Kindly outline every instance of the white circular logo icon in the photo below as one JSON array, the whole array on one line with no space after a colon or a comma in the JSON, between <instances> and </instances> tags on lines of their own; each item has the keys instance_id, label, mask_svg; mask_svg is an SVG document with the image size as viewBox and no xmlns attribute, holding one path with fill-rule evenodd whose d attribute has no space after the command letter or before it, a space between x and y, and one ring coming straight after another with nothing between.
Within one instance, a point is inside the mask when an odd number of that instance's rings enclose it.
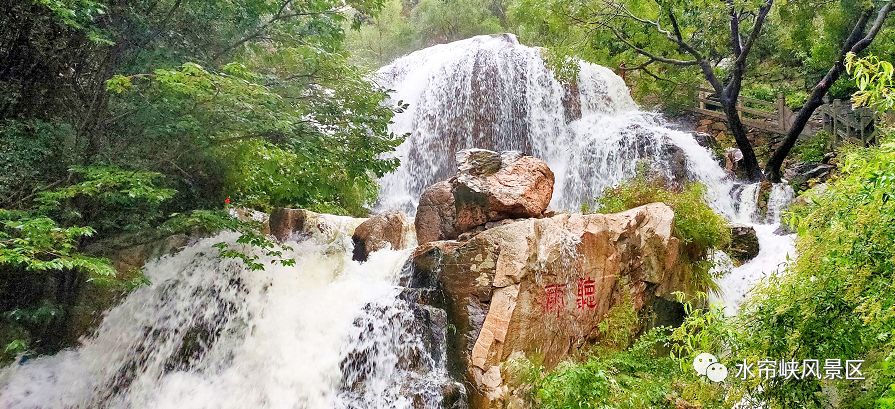
<instances>
[{"instance_id":1,"label":"white circular logo icon","mask_svg":"<svg viewBox=\"0 0 895 409\"><path fill-rule=\"evenodd\" d=\"M720 382L726 379L728 375L728 370L726 366L718 362L711 364L706 368L706 374L707 378L713 382Z\"/></svg>"},{"instance_id":2,"label":"white circular logo icon","mask_svg":"<svg viewBox=\"0 0 895 409\"><path fill-rule=\"evenodd\" d=\"M714 355L707 353L702 353L694 358L693 365L694 368L699 375L707 375L707 368L712 364L713 364L719 361Z\"/></svg>"}]
</instances>

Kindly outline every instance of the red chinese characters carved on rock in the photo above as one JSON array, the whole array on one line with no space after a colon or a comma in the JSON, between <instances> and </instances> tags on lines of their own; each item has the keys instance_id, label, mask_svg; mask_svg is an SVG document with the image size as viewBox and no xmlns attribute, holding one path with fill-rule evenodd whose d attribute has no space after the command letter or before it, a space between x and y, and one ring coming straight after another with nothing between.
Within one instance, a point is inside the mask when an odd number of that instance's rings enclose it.
<instances>
[{"instance_id":1,"label":"red chinese characters carved on rock","mask_svg":"<svg viewBox=\"0 0 895 409\"><path fill-rule=\"evenodd\" d=\"M558 313L564 309L565 309L565 284L552 284L545 286L545 300L543 305L545 312L554 312Z\"/></svg>"},{"instance_id":2,"label":"red chinese characters carved on rock","mask_svg":"<svg viewBox=\"0 0 895 409\"><path fill-rule=\"evenodd\" d=\"M586 279L577 279L577 288L576 305L578 309L594 309L597 305L595 289L595 281L588 278Z\"/></svg>"}]
</instances>

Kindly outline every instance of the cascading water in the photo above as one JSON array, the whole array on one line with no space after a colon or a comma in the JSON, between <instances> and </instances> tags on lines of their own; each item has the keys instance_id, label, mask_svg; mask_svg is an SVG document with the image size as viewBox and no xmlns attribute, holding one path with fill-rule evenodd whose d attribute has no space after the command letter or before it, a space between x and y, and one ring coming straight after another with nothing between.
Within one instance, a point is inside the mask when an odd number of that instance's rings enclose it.
<instances>
[{"instance_id":1,"label":"cascading water","mask_svg":"<svg viewBox=\"0 0 895 409\"><path fill-rule=\"evenodd\" d=\"M396 285L409 251L376 251L363 265L351 260L351 239L333 223L333 235L289 243L285 256L296 259L296 267L287 267L265 260L265 271L249 271L238 262L218 258L215 242L235 243L235 233L204 239L180 252L147 265L146 272L152 284L135 292L107 314L96 335L79 348L8 368L0 378L0 408L235 408L440 408L440 386L447 381L444 359L428 352L433 346L425 341L414 306L399 295L404 291Z\"/></svg>"},{"instance_id":2,"label":"cascading water","mask_svg":"<svg viewBox=\"0 0 895 409\"><path fill-rule=\"evenodd\" d=\"M6 368L0 374L0 408L411 408L441 408L446 385L451 385L445 366L444 332L431 329L438 313L416 303L413 291L398 286L408 251L380 250L362 264L351 260L350 221L328 217L331 235L291 242L285 256L297 259L294 268L265 261L266 271L247 271L236 261L218 259L215 242L235 242L233 233L204 239L173 255L149 264L146 271L153 284L136 291L108 313L97 332L79 348ZM412 134L398 150L402 167L382 180L380 209L397 208L413 213L421 189L454 173L454 152L467 147L522 151L545 159L557 175L552 207L572 211L599 195L602 190L633 176L642 159L671 178L700 180L708 186L707 199L716 210L731 220L755 225L762 249L757 257L722 278L722 300L733 313L745 293L762 274L773 271L792 249L792 237L775 235L777 212L792 196L783 186L774 186L770 195L769 218L760 220L752 204L735 206L734 191L755 204L759 191L758 185L737 185L689 133L667 129L659 115L638 110L622 80L606 68L581 62L574 82L558 82L537 49L524 46L508 35L476 37L415 52L378 71L380 84L395 91L392 98L411 104L407 112L397 115L391 131Z\"/></svg>"},{"instance_id":3,"label":"cascading water","mask_svg":"<svg viewBox=\"0 0 895 409\"><path fill-rule=\"evenodd\" d=\"M760 277L778 270L788 254L794 256L792 236L777 234L779 211L792 199L792 191L785 185L774 185L769 194L767 215L760 215L758 208L759 184L745 184L734 181L707 149L699 145L690 133L670 129L658 114L639 110L622 79L607 68L579 61L577 77L570 81L559 81L545 63L538 49L521 45L511 33L494 36L480 36L415 52L379 70L377 79L384 87L395 90L393 99L410 103L409 109L396 116L392 131L411 135L396 152L402 163L397 171L383 178L379 207L404 210L413 214L421 191L427 186L450 176L456 168L454 152L467 148L483 148L495 150L519 150L545 160L556 175L552 207L566 211L574 211L599 196L604 189L634 176L640 163L646 162L672 180L697 180L707 186L706 199L713 208L733 222L754 225L762 249L757 257L738 267L728 266L731 271L720 280L721 294L714 300L723 302L729 313L735 313L744 296Z\"/></svg>"}]
</instances>

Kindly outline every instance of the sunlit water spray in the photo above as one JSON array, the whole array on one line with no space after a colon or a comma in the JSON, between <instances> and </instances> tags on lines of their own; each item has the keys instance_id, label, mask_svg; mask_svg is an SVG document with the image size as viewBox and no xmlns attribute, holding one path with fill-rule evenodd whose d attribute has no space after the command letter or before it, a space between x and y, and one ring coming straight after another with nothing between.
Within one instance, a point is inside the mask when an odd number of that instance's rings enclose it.
<instances>
[{"instance_id":1,"label":"sunlit water spray","mask_svg":"<svg viewBox=\"0 0 895 409\"><path fill-rule=\"evenodd\" d=\"M310 408L439 408L444 397L443 389L451 383L446 374L443 324L443 313L415 303L413 291L398 286L409 251L381 250L363 264L351 260L350 230L353 224L343 218L328 218L328 235L291 243L285 255L298 261L293 268L266 262L266 271L247 271L236 261L219 259L213 243L236 241L232 233L202 240L177 254L149 264L145 269L153 284L130 294L122 304L110 310L96 333L78 348L4 369L0 377L0 408ZM785 187L775 186L771 194L771 218L761 220L755 207L758 185L737 185L691 134L668 129L659 115L638 110L622 80L605 67L579 62L576 82L558 82L535 48L520 45L512 35L484 36L429 48L407 56L378 71L378 82L394 91L393 99L409 103L411 108L396 117L391 131L412 134L397 152L402 167L383 179L379 209L398 208L413 214L420 193L426 186L450 176L455 171L454 152L467 147L522 151L545 159L557 175L552 207L573 212L607 188L633 176L642 159L670 178L703 181L710 205L730 220L754 224L762 247L759 256L722 278L720 299L732 313L757 279L776 269L792 249L792 237L775 235L776 213L792 197Z\"/></svg>"}]
</instances>

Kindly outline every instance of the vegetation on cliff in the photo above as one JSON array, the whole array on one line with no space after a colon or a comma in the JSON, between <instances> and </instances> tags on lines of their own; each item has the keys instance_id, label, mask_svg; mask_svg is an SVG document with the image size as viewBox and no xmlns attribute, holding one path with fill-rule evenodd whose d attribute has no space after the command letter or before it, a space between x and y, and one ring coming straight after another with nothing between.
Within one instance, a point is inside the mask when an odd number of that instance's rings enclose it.
<instances>
[{"instance_id":1,"label":"vegetation on cliff","mask_svg":"<svg viewBox=\"0 0 895 409\"><path fill-rule=\"evenodd\" d=\"M526 400L538 407L573 407L650 408L683 407L727 408L747 398L774 408L846 408L889 409L895 407L895 293L895 222L895 130L884 131L879 147L844 146L839 152L838 175L829 184L808 191L788 212L785 220L797 233L796 245L799 256L783 272L771 276L756 289L737 317L725 317L720 307L695 308L687 303L687 316L680 328L654 328L629 347L597 349L550 371L536 365L537 359L520 360L507 370L518 379L525 379ZM820 379L811 376L801 377L740 377L733 364L766 360L862 360L861 371L864 379ZM858 102L883 108L891 97L891 69L872 58L866 62L871 80L860 85L868 97ZM708 351L716 354L732 370L725 383L713 383L697 376L690 363L697 354ZM645 191L643 179L615 189L601 200L615 209ZM676 214L687 216L679 207Z\"/></svg>"},{"instance_id":2,"label":"vegetation on cliff","mask_svg":"<svg viewBox=\"0 0 895 409\"><path fill-rule=\"evenodd\" d=\"M170 228L194 223L206 227L242 229L247 243L267 246L257 230L233 226L223 211L226 203L266 210L276 206L296 206L343 214L361 214L377 195L376 179L396 166L395 160L382 157L402 141L386 128L398 106L384 105L386 93L364 77L364 72L349 64L343 40L352 15L341 1L279 1L193 2L154 0L122 3L102 1L17 1L6 4L0 27L0 126L0 304L0 361L22 351L51 352L61 346L51 340L66 317L73 295L85 280L116 281L109 262L86 252L90 245L123 233L151 236L171 233ZM346 4L362 15L375 14L382 5L379 1L358 0ZM224 249L224 255L240 257Z\"/></svg>"},{"instance_id":3,"label":"vegetation on cliff","mask_svg":"<svg viewBox=\"0 0 895 409\"><path fill-rule=\"evenodd\" d=\"M726 248L731 239L731 233L726 221L709 207L704 198L705 186L695 182L679 186L672 186L664 179L656 175L651 175L648 170L641 168L633 179L618 186L607 189L597 201L597 210L604 213L619 212L650 203L661 202L668 204L675 212L673 235L681 240L681 255L685 261L681 265L689 271L682 272L688 279L692 292L708 292L718 289L711 272L714 265L711 253L717 249Z\"/></svg>"}]
</instances>

